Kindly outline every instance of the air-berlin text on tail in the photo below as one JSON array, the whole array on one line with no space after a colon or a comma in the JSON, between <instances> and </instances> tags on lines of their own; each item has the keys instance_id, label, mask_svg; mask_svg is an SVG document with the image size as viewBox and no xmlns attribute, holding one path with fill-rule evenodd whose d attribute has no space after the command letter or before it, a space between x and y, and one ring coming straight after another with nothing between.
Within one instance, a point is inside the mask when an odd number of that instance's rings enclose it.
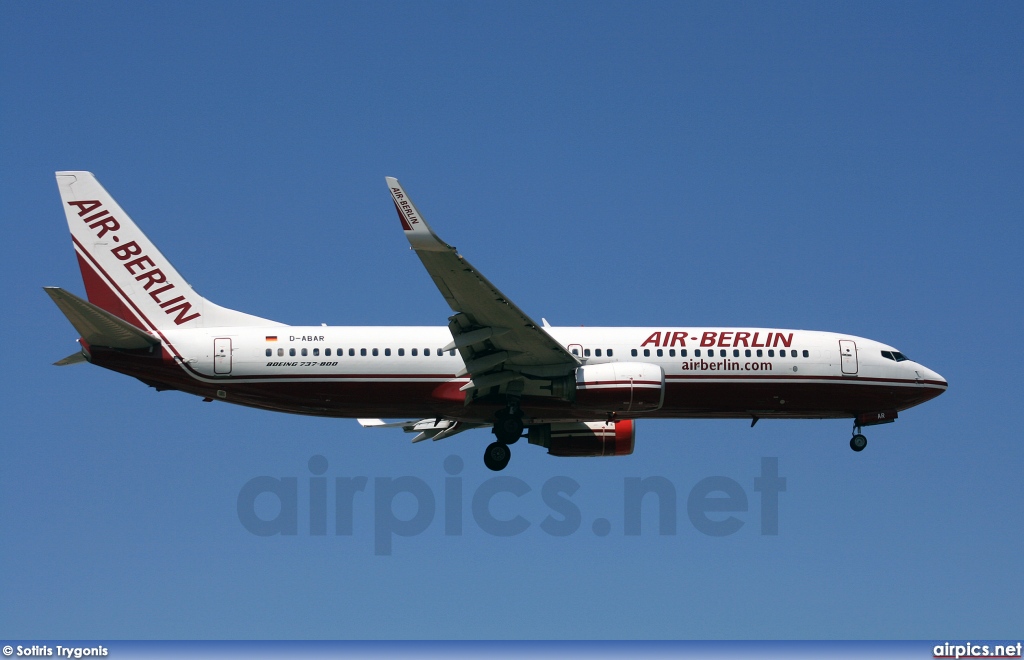
<instances>
[{"instance_id":1,"label":"air-berlin text on tail","mask_svg":"<svg viewBox=\"0 0 1024 660\"><path fill-rule=\"evenodd\" d=\"M166 276L150 257L142 253L142 248L134 241L130 241L111 249L111 253L120 261L131 276L137 281L143 283L143 287L154 301L169 315L177 313L174 320L177 326L202 316L199 312L188 313L192 310L192 304L182 295L175 296L175 284L168 282ZM78 214L87 225L96 232L96 238L102 238L109 233L113 234L108 238L114 243L120 243L121 239L115 234L121 227L119 222L106 210L102 208L102 203L96 200L69 201L67 204L78 208Z\"/></svg>"},{"instance_id":2,"label":"air-berlin text on tail","mask_svg":"<svg viewBox=\"0 0 1024 660\"><path fill-rule=\"evenodd\" d=\"M693 345L704 347L791 347L793 339L793 333L767 332L763 337L761 331L704 331L700 337L690 336L687 331L655 331L639 346L672 347L678 346L686 348L688 340Z\"/></svg>"},{"instance_id":3,"label":"air-berlin text on tail","mask_svg":"<svg viewBox=\"0 0 1024 660\"><path fill-rule=\"evenodd\" d=\"M412 230L411 225L418 224L420 220L416 217L416 213L410 202L406 198L400 188L392 187L391 189L403 227L407 232Z\"/></svg>"}]
</instances>

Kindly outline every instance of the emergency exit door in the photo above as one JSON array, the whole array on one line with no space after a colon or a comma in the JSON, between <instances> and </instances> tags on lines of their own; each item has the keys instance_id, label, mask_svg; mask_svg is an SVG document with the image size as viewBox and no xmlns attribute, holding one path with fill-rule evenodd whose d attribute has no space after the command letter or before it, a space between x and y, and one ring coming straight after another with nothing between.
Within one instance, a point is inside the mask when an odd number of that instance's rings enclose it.
<instances>
[{"instance_id":1,"label":"emergency exit door","mask_svg":"<svg viewBox=\"0 0 1024 660\"><path fill-rule=\"evenodd\" d=\"M856 346L854 341L850 340L839 340L840 349L842 374L847 375L856 375L858 372L858 363Z\"/></svg>"},{"instance_id":2,"label":"emergency exit door","mask_svg":"<svg viewBox=\"0 0 1024 660\"><path fill-rule=\"evenodd\" d=\"M230 338L216 338L214 341L214 373L221 375L231 374L232 360L231 355L232 351Z\"/></svg>"}]
</instances>

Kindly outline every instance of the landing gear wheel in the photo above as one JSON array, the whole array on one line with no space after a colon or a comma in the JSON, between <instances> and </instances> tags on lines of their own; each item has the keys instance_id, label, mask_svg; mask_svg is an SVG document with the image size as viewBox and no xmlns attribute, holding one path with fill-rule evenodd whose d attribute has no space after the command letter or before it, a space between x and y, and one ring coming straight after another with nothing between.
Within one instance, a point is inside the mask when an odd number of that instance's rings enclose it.
<instances>
[{"instance_id":1,"label":"landing gear wheel","mask_svg":"<svg viewBox=\"0 0 1024 660\"><path fill-rule=\"evenodd\" d=\"M508 464L511 457L511 453L509 448L505 443L499 442L493 442L485 449L484 460L485 466L492 471L502 471Z\"/></svg>"},{"instance_id":2,"label":"landing gear wheel","mask_svg":"<svg viewBox=\"0 0 1024 660\"><path fill-rule=\"evenodd\" d=\"M867 440L865 436L858 433L851 438L850 445L851 449L856 452L860 452L865 448L867 444Z\"/></svg>"},{"instance_id":3,"label":"landing gear wheel","mask_svg":"<svg viewBox=\"0 0 1024 660\"><path fill-rule=\"evenodd\" d=\"M521 416L505 413L497 416L493 429L493 432L499 443L503 443L507 445L513 444L522 436L524 429L524 424Z\"/></svg>"}]
</instances>

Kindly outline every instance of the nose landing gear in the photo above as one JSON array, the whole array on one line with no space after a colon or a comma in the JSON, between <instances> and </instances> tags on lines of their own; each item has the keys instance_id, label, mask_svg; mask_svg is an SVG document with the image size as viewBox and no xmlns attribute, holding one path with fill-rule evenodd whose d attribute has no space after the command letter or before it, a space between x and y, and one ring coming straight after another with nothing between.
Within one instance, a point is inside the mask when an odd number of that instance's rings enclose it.
<instances>
[{"instance_id":1,"label":"nose landing gear","mask_svg":"<svg viewBox=\"0 0 1024 660\"><path fill-rule=\"evenodd\" d=\"M850 441L850 446L853 451L858 452L863 451L867 444L867 438L861 432L861 425L855 422L853 428L854 434Z\"/></svg>"}]
</instances>

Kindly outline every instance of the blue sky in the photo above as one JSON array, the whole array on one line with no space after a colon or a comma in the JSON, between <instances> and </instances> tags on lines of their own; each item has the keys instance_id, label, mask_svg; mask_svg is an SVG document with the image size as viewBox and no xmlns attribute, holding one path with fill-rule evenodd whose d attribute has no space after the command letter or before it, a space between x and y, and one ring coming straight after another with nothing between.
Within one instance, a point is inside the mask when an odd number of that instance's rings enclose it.
<instances>
[{"instance_id":1,"label":"blue sky","mask_svg":"<svg viewBox=\"0 0 1024 660\"><path fill-rule=\"evenodd\" d=\"M1019 3L216 3L6 2L0 5L0 190L3 196L3 458L0 462L0 638L955 638L1023 635L1024 450L1020 441L1021 217L1024 206L1024 7ZM744 325L841 331L890 343L949 379L948 393L870 432L867 451L852 453L846 421L641 421L634 456L568 461L519 444L505 476L521 479L529 493L496 497L493 514L531 523L516 537L494 537L474 522L470 500L493 476L480 465L486 432L412 446L400 431L363 431L354 421L301 418L202 402L87 365L59 369L49 364L75 350L75 332L41 290L45 284L83 290L52 172L90 169L199 292L223 305L292 324L443 325L450 312L401 235L382 177L398 176L434 227L526 311L558 325ZM375 554L375 483L406 476L429 485L437 513L422 534L393 539L391 555ZM299 534L259 538L243 528L235 507L244 483L261 475L297 478ZM306 500L312 456L327 458L327 479L367 476L367 491L355 500L353 536L310 536ZM708 476L733 479L749 501L738 532L721 538L704 535L687 518L687 495ZM642 535L625 535L623 494L627 478L664 477L677 492L676 534L659 535L654 500L645 503ZM544 483L572 479L582 524L565 538L545 533ZM775 458L788 489L779 495L779 535L760 535L760 459ZM462 459L463 534L444 535L446 460ZM412 517L417 501L403 494L392 502L397 516ZM607 536L592 531L598 517L611 521Z\"/></svg>"}]
</instances>

